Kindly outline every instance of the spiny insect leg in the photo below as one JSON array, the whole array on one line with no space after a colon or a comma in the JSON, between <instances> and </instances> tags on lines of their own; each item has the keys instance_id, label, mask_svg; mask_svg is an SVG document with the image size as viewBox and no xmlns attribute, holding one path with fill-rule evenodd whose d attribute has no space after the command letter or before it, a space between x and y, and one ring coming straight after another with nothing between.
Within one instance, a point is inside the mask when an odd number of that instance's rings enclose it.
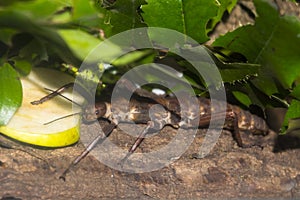
<instances>
[{"instance_id":1,"label":"spiny insect leg","mask_svg":"<svg viewBox=\"0 0 300 200\"><path fill-rule=\"evenodd\" d=\"M146 135L152 132L154 132L161 129L160 127L157 127L156 123L152 122L154 121L149 121L147 126L140 134L137 138L134 143L128 151L128 152L124 158L120 161L120 164L122 167L125 162L130 156L130 155L134 153L136 149L137 149L144 139Z\"/></svg>"},{"instance_id":2,"label":"spiny insect leg","mask_svg":"<svg viewBox=\"0 0 300 200\"><path fill-rule=\"evenodd\" d=\"M66 179L66 175L70 170L70 169L76 165L84 158L88 155L90 151L94 148L96 144L101 143L108 137L116 126L116 124L112 123L110 123L110 124L104 127L103 130L105 137L104 137L100 134L95 138L94 139L86 148L78 157L74 160L62 174L59 178L60 180L61 178L64 182Z\"/></svg>"}]
</instances>

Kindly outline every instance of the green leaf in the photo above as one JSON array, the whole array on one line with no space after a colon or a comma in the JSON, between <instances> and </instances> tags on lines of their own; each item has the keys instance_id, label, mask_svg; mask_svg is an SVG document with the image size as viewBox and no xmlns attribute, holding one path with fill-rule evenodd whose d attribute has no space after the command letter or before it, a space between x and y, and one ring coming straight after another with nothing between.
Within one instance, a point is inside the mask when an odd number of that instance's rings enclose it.
<instances>
[{"instance_id":1,"label":"green leaf","mask_svg":"<svg viewBox=\"0 0 300 200\"><path fill-rule=\"evenodd\" d=\"M200 43L206 42L209 38L207 35L206 25L210 19L218 15L218 11L219 7L215 0L196 0L198 1L192 0L147 0L147 5L142 6L143 13L142 14L144 20L147 25L153 27L159 27L172 29L180 32L191 37L195 40Z\"/></svg>"},{"instance_id":2,"label":"green leaf","mask_svg":"<svg viewBox=\"0 0 300 200\"><path fill-rule=\"evenodd\" d=\"M101 40L83 31L79 30L69 29L71 30L59 30L58 32L60 35L68 45L72 51L76 56L82 60L96 47L100 44Z\"/></svg>"},{"instance_id":3,"label":"green leaf","mask_svg":"<svg viewBox=\"0 0 300 200\"><path fill-rule=\"evenodd\" d=\"M237 82L245 82L249 80L250 78L257 77L259 70L262 67L258 64L256 64L237 62L224 62L224 61L220 59L220 55L218 55L218 52L213 52L212 49L208 48L204 46L205 50L207 51L214 61L218 68L222 77L223 82L233 84Z\"/></svg>"},{"instance_id":4,"label":"green leaf","mask_svg":"<svg viewBox=\"0 0 300 200\"><path fill-rule=\"evenodd\" d=\"M250 100L249 96L244 93L238 91L234 91L232 92L236 99L243 104L248 107L252 104L251 100Z\"/></svg>"},{"instance_id":5,"label":"green leaf","mask_svg":"<svg viewBox=\"0 0 300 200\"><path fill-rule=\"evenodd\" d=\"M300 118L293 118L295 119L291 119L289 120L288 129L282 134L287 134L295 136L300 138Z\"/></svg>"},{"instance_id":6,"label":"green leaf","mask_svg":"<svg viewBox=\"0 0 300 200\"><path fill-rule=\"evenodd\" d=\"M83 29L90 29L89 32L93 29L99 29L104 30L104 31L107 38L110 34L111 30L111 26L106 23L106 16L108 11L100 6L94 5L92 1L82 0L77 0L73 2L72 19L71 25L75 25L74 24Z\"/></svg>"},{"instance_id":7,"label":"green leaf","mask_svg":"<svg viewBox=\"0 0 300 200\"><path fill-rule=\"evenodd\" d=\"M250 25L242 27L219 38L213 43L213 46L221 46L234 52L238 52L246 56L249 62L261 64L263 68L259 73L259 77L252 82L260 89L269 95L279 92L274 80L275 79L286 89L290 88L292 84L300 76L300 58L299 54L300 38L300 21L294 16L282 16L278 13L277 9L266 0L254 0L257 12L259 16L256 20L255 25Z\"/></svg>"},{"instance_id":8,"label":"green leaf","mask_svg":"<svg viewBox=\"0 0 300 200\"><path fill-rule=\"evenodd\" d=\"M300 85L297 85L290 94L290 96L291 96L299 100L300 100Z\"/></svg>"},{"instance_id":9,"label":"green leaf","mask_svg":"<svg viewBox=\"0 0 300 200\"><path fill-rule=\"evenodd\" d=\"M24 2L33 1L31 0L1 0L0 2L0 6L9 6L17 2L21 2L20 1L24 3Z\"/></svg>"},{"instance_id":10,"label":"green leaf","mask_svg":"<svg viewBox=\"0 0 300 200\"><path fill-rule=\"evenodd\" d=\"M283 126L285 126L289 125L289 129L290 128L289 121L294 118L299 118L300 114L300 101L293 99L291 103L285 116L285 117L284 121Z\"/></svg>"},{"instance_id":11,"label":"green leaf","mask_svg":"<svg viewBox=\"0 0 300 200\"><path fill-rule=\"evenodd\" d=\"M145 0L129 0L131 1L126 1L126 3L123 1L116 1L112 6L107 9L109 10L106 14L106 20L112 27L112 35L131 29L142 27L146 26L145 25L142 21L142 20L138 12L138 8L143 4L145 4Z\"/></svg>"},{"instance_id":12,"label":"green leaf","mask_svg":"<svg viewBox=\"0 0 300 200\"><path fill-rule=\"evenodd\" d=\"M9 7L5 9L11 9L15 11L20 12L30 17L35 18L41 20L48 20L50 16L52 16L56 12L62 9L66 6L71 6L71 0L58 1L40 0L30 0L24 1L17 1Z\"/></svg>"},{"instance_id":13,"label":"green leaf","mask_svg":"<svg viewBox=\"0 0 300 200\"><path fill-rule=\"evenodd\" d=\"M218 22L220 22L225 11L228 11L230 13L234 7L237 3L237 0L217 0L219 7L217 16L213 17L209 22L206 28L207 28L207 32L212 31Z\"/></svg>"},{"instance_id":14,"label":"green leaf","mask_svg":"<svg viewBox=\"0 0 300 200\"><path fill-rule=\"evenodd\" d=\"M44 42L44 45L53 52L54 52L65 61L73 64L79 66L81 62L74 56L63 39L59 36L55 29L50 28L37 23L33 18L28 17L21 12L10 10L0 10L0 28L9 28L28 33Z\"/></svg>"},{"instance_id":15,"label":"green leaf","mask_svg":"<svg viewBox=\"0 0 300 200\"><path fill-rule=\"evenodd\" d=\"M250 79L254 77L257 77L257 74L261 66L256 64L240 63L220 63L222 64L217 64L217 65L220 70L220 72L222 79L225 83L229 83L233 84L237 82L246 82Z\"/></svg>"},{"instance_id":16,"label":"green leaf","mask_svg":"<svg viewBox=\"0 0 300 200\"><path fill-rule=\"evenodd\" d=\"M29 74L31 70L32 64L29 62L23 59L16 58L12 58L14 59L9 60L13 62L13 65L16 70L21 74L19 75L23 75L25 76Z\"/></svg>"},{"instance_id":17,"label":"green leaf","mask_svg":"<svg viewBox=\"0 0 300 200\"><path fill-rule=\"evenodd\" d=\"M22 87L17 72L7 63L0 67L0 125L6 125L9 121L17 109L21 106L22 100Z\"/></svg>"},{"instance_id":18,"label":"green leaf","mask_svg":"<svg viewBox=\"0 0 300 200\"><path fill-rule=\"evenodd\" d=\"M112 65L117 66L121 66L121 67L125 65L129 64L141 59L146 56L154 52L152 51L154 50L146 50L142 51L134 51L127 54L118 58L112 62Z\"/></svg>"},{"instance_id":19,"label":"green leaf","mask_svg":"<svg viewBox=\"0 0 300 200\"><path fill-rule=\"evenodd\" d=\"M0 40L5 43L8 44L10 44L12 36L16 33L16 31L12 29L1 29L0 34Z\"/></svg>"},{"instance_id":20,"label":"green leaf","mask_svg":"<svg viewBox=\"0 0 300 200\"><path fill-rule=\"evenodd\" d=\"M96 8L92 5L91 1L83 0L76 0L75 2L74 0L73 7L74 7L72 13L72 18L75 19L84 19L85 16L87 20L89 18L91 19L90 17L95 15L97 12Z\"/></svg>"},{"instance_id":21,"label":"green leaf","mask_svg":"<svg viewBox=\"0 0 300 200\"><path fill-rule=\"evenodd\" d=\"M48 61L48 54L46 46L41 40L35 38L32 40L22 48L20 49L19 54L18 56L22 58L26 59L30 61L37 60L38 62L43 61Z\"/></svg>"},{"instance_id":22,"label":"green leaf","mask_svg":"<svg viewBox=\"0 0 300 200\"><path fill-rule=\"evenodd\" d=\"M293 99L288 109L283 122L282 129L285 132L282 134L294 134L300 137L300 117L299 119L300 113L300 101Z\"/></svg>"},{"instance_id":23,"label":"green leaf","mask_svg":"<svg viewBox=\"0 0 300 200\"><path fill-rule=\"evenodd\" d=\"M253 104L251 105L256 105L262 108L264 108L268 105L272 105L272 103L274 103L273 99L272 99L266 95L261 91L257 88L250 83L252 82L247 82L249 83L239 83L228 85L227 89L230 92L243 104L247 106ZM241 96L241 93L245 95ZM251 103L248 101L251 100ZM243 96L246 95L247 97Z\"/></svg>"}]
</instances>

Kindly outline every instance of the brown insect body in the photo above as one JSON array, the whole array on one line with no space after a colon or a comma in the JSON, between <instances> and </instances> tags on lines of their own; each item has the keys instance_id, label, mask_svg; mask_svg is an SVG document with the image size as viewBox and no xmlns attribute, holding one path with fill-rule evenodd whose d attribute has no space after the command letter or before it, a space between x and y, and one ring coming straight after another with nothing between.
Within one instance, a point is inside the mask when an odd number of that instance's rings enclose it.
<instances>
[{"instance_id":1,"label":"brown insect body","mask_svg":"<svg viewBox=\"0 0 300 200\"><path fill-rule=\"evenodd\" d=\"M146 91L142 91L141 95L134 95L132 99L129 102L121 98L114 102L113 104L105 102L98 102L94 105L88 105L83 110L83 120L87 122L91 122L101 118L108 119L111 123L104 127L103 130L107 138L114 128L120 123L126 123L131 122L143 124L147 124L147 126L140 134L130 149L128 154L123 160L125 161L136 149L143 140L146 134L152 131L150 130L161 130L164 126L169 125L175 128L190 128L207 127L212 120L219 120L225 124L222 124L223 128L233 130L233 134L239 146L243 147L243 143L239 134L239 130L246 131L255 134L260 134L265 135L270 131L265 121L261 118L252 114L248 111L243 110L236 106L220 101L213 100L213 105L210 99L198 97L191 97L186 100L188 101L179 102L175 97L163 97L155 95ZM66 175L71 167L74 166L89 153L98 142L104 141L104 138L99 134L76 159L71 164L63 173L60 178L64 180ZM60 94L60 92L73 85L73 82L60 88L39 100L31 102L32 104L37 105L42 103ZM225 123L223 120L225 115Z\"/></svg>"},{"instance_id":2,"label":"brown insect body","mask_svg":"<svg viewBox=\"0 0 300 200\"><path fill-rule=\"evenodd\" d=\"M159 99L159 104L156 101L143 98L134 98L128 103L121 99L118 102L114 108L110 103L102 102L95 103L95 106L85 110L83 118L87 121L93 121L99 118L105 118L117 124L124 122L132 122L140 124L146 124L150 121L156 121L165 120L156 128L160 129L166 125L170 125L175 128L182 126L187 128L196 126L192 121L196 121L199 122L198 127L206 127L209 125L212 111L217 109L215 107L211 107L211 103L210 99L198 97L197 99L199 103L198 112L199 116L195 116L196 108L191 105L188 106L188 113L182 113L186 116L181 116L179 103L176 98L170 97L167 98ZM225 112L225 122L223 127L226 129L232 130L237 128L243 131L247 131L253 134L260 134L265 135L269 130L265 120L258 116L252 114L248 111L242 109L236 106L218 101L214 101L214 105L219 106L218 110ZM155 108L155 105L161 105L166 109L158 108L160 107ZM233 124L237 121L237 127ZM188 118L189 120L184 120L184 118Z\"/></svg>"},{"instance_id":3,"label":"brown insect body","mask_svg":"<svg viewBox=\"0 0 300 200\"><path fill-rule=\"evenodd\" d=\"M253 134L260 134L265 135L269 132L269 128L265 120L262 118L256 115L252 114L248 111L246 110L242 110L240 107L229 104L227 104L227 107L235 113L238 123L238 128L241 130L247 131ZM225 126L226 128L226 124L225 122ZM227 124L230 125L230 123Z\"/></svg>"}]
</instances>

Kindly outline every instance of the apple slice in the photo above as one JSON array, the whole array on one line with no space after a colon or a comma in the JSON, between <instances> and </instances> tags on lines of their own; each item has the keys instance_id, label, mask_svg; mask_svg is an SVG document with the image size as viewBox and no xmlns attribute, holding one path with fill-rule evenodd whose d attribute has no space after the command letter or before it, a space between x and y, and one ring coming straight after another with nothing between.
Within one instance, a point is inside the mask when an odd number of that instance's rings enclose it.
<instances>
[{"instance_id":1,"label":"apple slice","mask_svg":"<svg viewBox=\"0 0 300 200\"><path fill-rule=\"evenodd\" d=\"M23 90L23 98L21 107L17 111L6 126L0 126L0 132L19 141L35 145L49 147L61 147L70 145L78 141L79 137L80 115L76 115L55 121L55 122L45 125L45 123L69 114L77 112L80 112L81 108L73 104L60 96L55 97L50 100L38 105L33 105L29 102L39 99L50 93L43 88L53 89L54 90L70 82L74 82L74 78L56 70L45 68L34 68L28 76L21 78ZM63 95L71 99L76 99L77 103L81 104L85 101L79 94L72 98L72 89L68 92L64 92Z\"/></svg>"}]
</instances>

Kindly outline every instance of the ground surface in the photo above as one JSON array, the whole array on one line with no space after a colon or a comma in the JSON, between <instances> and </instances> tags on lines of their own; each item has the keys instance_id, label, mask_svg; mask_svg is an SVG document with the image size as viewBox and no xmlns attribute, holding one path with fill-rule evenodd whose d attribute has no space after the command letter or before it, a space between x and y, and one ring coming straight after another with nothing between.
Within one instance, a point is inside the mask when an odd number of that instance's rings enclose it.
<instances>
[{"instance_id":1,"label":"ground surface","mask_svg":"<svg viewBox=\"0 0 300 200\"><path fill-rule=\"evenodd\" d=\"M84 149L82 144L62 149L52 149L44 150L16 144L1 137L2 144L8 144L20 150L0 148L0 180L1 184L0 191L0 196L26 199L118 199L122 198L129 199L177 198L181 199L190 198L210 198L228 199L235 198L256 198L296 199L300 198L300 149L288 150L278 153L272 153L273 147L272 140L264 142L265 148L255 146L244 149L237 146L229 131L223 131L216 145L209 155L201 159L192 159L191 155L198 152L205 136L206 130L199 130L193 143L180 159L157 171L133 174L119 171L110 168L101 163L95 156L90 155L68 173L65 182L58 178L73 159ZM165 127L159 135L145 140L138 152L148 152L166 145L176 134L176 130L170 127ZM130 137L120 130L115 130L109 139L126 150L134 138ZM254 137L258 141L262 141L261 137Z\"/></svg>"},{"instance_id":2,"label":"ground surface","mask_svg":"<svg viewBox=\"0 0 300 200\"><path fill-rule=\"evenodd\" d=\"M75 146L59 149L38 149L14 142L0 135L0 199L121 199L155 199L159 198L182 199L238 199L242 198L265 199L300 199L300 149L287 149L277 153L273 152L272 136L267 140L266 138L254 137L256 141L263 141L264 148L256 146L244 149L237 146L229 131L224 130L210 154L202 159L191 159L192 155L198 152L205 136L206 130L198 130L195 139L186 152L178 159L174 157L174 162L159 170L145 173L128 173L115 170L103 164L93 154L87 157L68 174L65 182L58 178L64 170L75 157L80 154L84 147L81 142ZM148 152L161 147L168 143L176 134L176 130L170 127L165 127L160 134L152 138L146 139L137 152ZM252 21L246 15L242 14L241 8L237 8L227 23L219 26L217 32L222 34L227 30L232 30L241 23L247 23ZM126 151L133 142L134 138L128 136L118 129L112 133L110 140L117 144ZM288 7L284 4L281 11L292 10L299 15L299 8ZM88 136L87 127L83 127L83 135ZM83 140L93 139L91 137ZM250 3L245 0L245 4ZM14 148L4 148L5 146Z\"/></svg>"}]
</instances>

